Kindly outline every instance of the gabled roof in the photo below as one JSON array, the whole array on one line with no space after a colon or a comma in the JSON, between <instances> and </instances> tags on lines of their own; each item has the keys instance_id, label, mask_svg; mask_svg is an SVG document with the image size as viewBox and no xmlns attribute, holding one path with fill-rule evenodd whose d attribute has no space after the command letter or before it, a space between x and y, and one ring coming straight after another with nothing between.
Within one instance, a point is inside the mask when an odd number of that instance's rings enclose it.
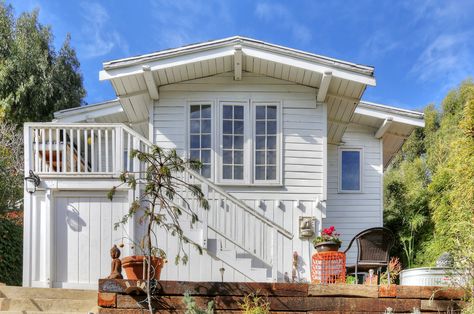
<instances>
[{"instance_id":1,"label":"gabled roof","mask_svg":"<svg viewBox=\"0 0 474 314\"><path fill-rule=\"evenodd\" d=\"M221 56L233 55L235 45L241 45L244 52L247 48L250 54L256 53L251 48L277 53L284 57L297 59L303 61L310 62L312 66L321 65L321 72L332 70L332 76L344 78L353 74L352 78L368 85L375 86L374 69L373 67L358 64L336 59L278 45L240 36L235 36L222 39L193 44L177 48L168 49L148 54L114 60L103 63L103 71L100 72L100 80L110 79L109 75L114 76L114 70L127 68L126 72L115 73L115 75L125 75L135 73L141 73L142 70L141 65L146 64L153 70L160 68L165 68L171 65L170 58L176 58L192 54L196 54L194 61L200 58L206 58L206 54L202 55L196 55L198 52L208 52L220 48L225 48L220 51ZM177 63L179 62L186 63L190 61L183 58L182 60L173 60ZM165 60L165 62L159 62Z\"/></svg>"},{"instance_id":2,"label":"gabled roof","mask_svg":"<svg viewBox=\"0 0 474 314\"><path fill-rule=\"evenodd\" d=\"M383 139L383 163L385 168L388 166L395 155L400 149L404 142L417 127L424 127L425 125L423 113L370 102L366 101L361 101L357 107L350 122L368 126L374 128L374 133L375 137Z\"/></svg>"},{"instance_id":3,"label":"gabled roof","mask_svg":"<svg viewBox=\"0 0 474 314\"><path fill-rule=\"evenodd\" d=\"M234 72L234 80L242 80L242 72L251 72L315 88L317 101L328 103L328 141L333 144L340 141L366 87L375 85L374 68L310 53L239 36L223 39L195 44L173 49L169 49L149 54L105 62L99 76L101 80L110 80L130 121L142 121L148 118L149 110L148 105L159 98L160 86L191 80L228 72Z\"/></svg>"}]
</instances>

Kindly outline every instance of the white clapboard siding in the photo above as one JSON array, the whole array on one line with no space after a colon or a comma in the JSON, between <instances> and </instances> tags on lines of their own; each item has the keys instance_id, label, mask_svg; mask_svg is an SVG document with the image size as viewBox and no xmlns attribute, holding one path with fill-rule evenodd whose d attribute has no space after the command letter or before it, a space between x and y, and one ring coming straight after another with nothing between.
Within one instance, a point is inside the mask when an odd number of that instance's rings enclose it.
<instances>
[{"instance_id":1,"label":"white clapboard siding","mask_svg":"<svg viewBox=\"0 0 474 314\"><path fill-rule=\"evenodd\" d=\"M342 139L344 146L361 147L363 150L363 161L362 186L363 188L361 193L338 193L338 145L328 145L328 196L326 212L326 219L323 220L323 227L334 225L339 233L341 233L343 242L342 247L344 251L352 238L359 232L365 229L380 226L382 226L382 198L383 170L381 156L382 156L380 140L374 137L374 129L366 127L354 125L349 125ZM348 263L354 263L357 252L355 243L348 253Z\"/></svg>"}]
</instances>

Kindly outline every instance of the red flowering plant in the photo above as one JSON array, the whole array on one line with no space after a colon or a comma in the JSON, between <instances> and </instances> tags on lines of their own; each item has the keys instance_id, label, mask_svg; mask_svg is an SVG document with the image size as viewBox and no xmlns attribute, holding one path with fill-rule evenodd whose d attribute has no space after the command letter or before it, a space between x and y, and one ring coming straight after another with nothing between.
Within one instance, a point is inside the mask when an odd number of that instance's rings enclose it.
<instances>
[{"instance_id":1,"label":"red flowering plant","mask_svg":"<svg viewBox=\"0 0 474 314\"><path fill-rule=\"evenodd\" d=\"M314 238L313 240L313 244L316 245L323 242L332 242L336 243L340 246L342 242L340 238L340 234L335 232L335 227L333 226L328 227L330 228L326 228L322 231L320 236Z\"/></svg>"}]
</instances>

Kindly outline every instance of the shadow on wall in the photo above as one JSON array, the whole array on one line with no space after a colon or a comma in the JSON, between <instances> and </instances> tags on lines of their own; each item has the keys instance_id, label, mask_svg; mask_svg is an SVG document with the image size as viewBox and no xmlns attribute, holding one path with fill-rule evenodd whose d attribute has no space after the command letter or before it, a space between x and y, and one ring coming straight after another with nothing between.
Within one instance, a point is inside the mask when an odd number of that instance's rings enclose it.
<instances>
[{"instance_id":1,"label":"shadow on wall","mask_svg":"<svg viewBox=\"0 0 474 314\"><path fill-rule=\"evenodd\" d=\"M70 205L69 204L66 213L66 221L68 225L73 231L77 232L81 232L82 228L86 226L86 222L80 217L80 213L74 206Z\"/></svg>"}]
</instances>

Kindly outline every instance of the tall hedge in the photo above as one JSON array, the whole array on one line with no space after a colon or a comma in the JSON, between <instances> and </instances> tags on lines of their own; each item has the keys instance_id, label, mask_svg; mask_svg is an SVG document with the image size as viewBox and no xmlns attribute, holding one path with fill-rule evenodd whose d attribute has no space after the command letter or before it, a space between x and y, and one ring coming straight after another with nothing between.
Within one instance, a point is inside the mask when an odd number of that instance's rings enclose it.
<instances>
[{"instance_id":1,"label":"tall hedge","mask_svg":"<svg viewBox=\"0 0 474 314\"><path fill-rule=\"evenodd\" d=\"M22 285L22 270L23 230L22 225L17 221L4 217L0 217L0 282L10 285Z\"/></svg>"},{"instance_id":2,"label":"tall hedge","mask_svg":"<svg viewBox=\"0 0 474 314\"><path fill-rule=\"evenodd\" d=\"M474 83L468 79L458 87L449 92L438 108L432 105L425 109L425 128L419 129L412 134L386 173L384 182L385 200L385 224L400 236L394 253L402 258L405 267L418 266L432 266L443 252L450 252L454 257L463 258L469 255L474 255L474 242L472 238L474 227Z\"/></svg>"}]
</instances>

